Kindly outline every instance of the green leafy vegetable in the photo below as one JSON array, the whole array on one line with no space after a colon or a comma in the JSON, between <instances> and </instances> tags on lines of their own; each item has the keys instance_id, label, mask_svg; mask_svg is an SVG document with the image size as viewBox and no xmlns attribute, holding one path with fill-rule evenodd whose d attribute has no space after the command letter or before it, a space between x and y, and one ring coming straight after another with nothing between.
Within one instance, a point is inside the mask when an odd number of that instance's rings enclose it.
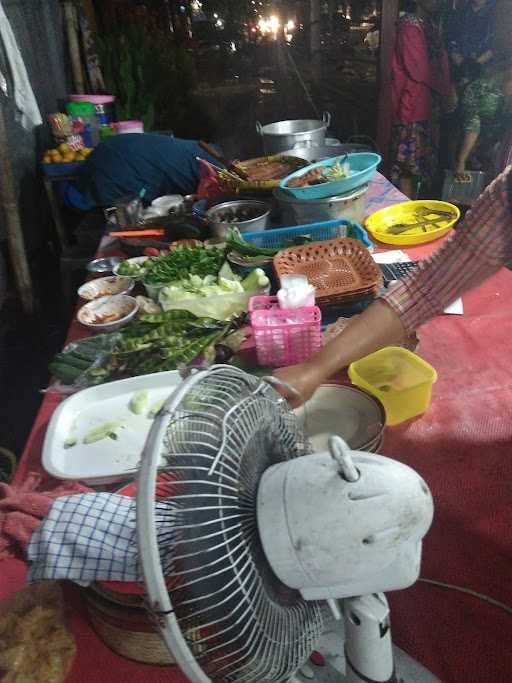
<instances>
[{"instance_id":1,"label":"green leafy vegetable","mask_svg":"<svg viewBox=\"0 0 512 683\"><path fill-rule=\"evenodd\" d=\"M194 248L179 246L167 255L155 260L152 267L144 277L144 283L153 286L166 285L193 275L203 278L210 275L217 276L225 260L224 250L214 249L206 249L202 247Z\"/></svg>"},{"instance_id":2,"label":"green leafy vegetable","mask_svg":"<svg viewBox=\"0 0 512 683\"><path fill-rule=\"evenodd\" d=\"M278 253L279 249L259 247L244 240L238 228L233 227L228 229L225 239L226 243L230 249L235 251L242 255L255 257L258 256L263 256L272 257Z\"/></svg>"},{"instance_id":3,"label":"green leafy vegetable","mask_svg":"<svg viewBox=\"0 0 512 683\"><path fill-rule=\"evenodd\" d=\"M324 171L324 176L330 181L342 179L350 175L350 164L346 161L342 162L342 158L339 158L329 167Z\"/></svg>"},{"instance_id":4,"label":"green leafy vegetable","mask_svg":"<svg viewBox=\"0 0 512 683\"><path fill-rule=\"evenodd\" d=\"M50 369L59 371L53 373L63 381L80 386L95 385L112 380L187 367L214 344L221 343L223 339L244 324L245 317L232 318L229 322L211 317L208 304L212 299L202 297L196 301L202 301L209 313L200 318L187 310L170 310L156 314L143 314L117 333L110 335L101 335L69 345L69 350L80 356L91 357L89 369L83 370L66 363L53 362ZM232 306L231 296L238 300L238 309L240 305L240 297L246 302L251 294L245 292L227 296L229 305ZM106 438L117 432L113 429L100 430L99 438ZM236 286L241 287L240 281L236 281Z\"/></svg>"},{"instance_id":5,"label":"green leafy vegetable","mask_svg":"<svg viewBox=\"0 0 512 683\"><path fill-rule=\"evenodd\" d=\"M117 272L119 275L131 277L136 277L140 276L144 274L146 270L148 265L151 264L149 258L146 262L138 263L127 260L121 262L117 269Z\"/></svg>"}]
</instances>

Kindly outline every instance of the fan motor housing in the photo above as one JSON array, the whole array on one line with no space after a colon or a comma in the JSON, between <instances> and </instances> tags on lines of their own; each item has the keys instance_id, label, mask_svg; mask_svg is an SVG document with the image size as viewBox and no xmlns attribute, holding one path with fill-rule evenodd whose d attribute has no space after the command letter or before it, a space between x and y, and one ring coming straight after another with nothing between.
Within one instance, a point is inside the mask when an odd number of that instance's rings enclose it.
<instances>
[{"instance_id":1,"label":"fan motor housing","mask_svg":"<svg viewBox=\"0 0 512 683\"><path fill-rule=\"evenodd\" d=\"M336 464L328 452L308 455L272 466L264 472L259 486L257 502L258 526L264 550L271 567L282 582L292 588L298 589L306 600L340 598L406 588L419 577L422 541L431 524L433 516L433 502L429 489L421 477L406 465L385 457L361 452L352 452L353 461L360 475L357 481L351 483L342 477Z\"/></svg>"}]
</instances>

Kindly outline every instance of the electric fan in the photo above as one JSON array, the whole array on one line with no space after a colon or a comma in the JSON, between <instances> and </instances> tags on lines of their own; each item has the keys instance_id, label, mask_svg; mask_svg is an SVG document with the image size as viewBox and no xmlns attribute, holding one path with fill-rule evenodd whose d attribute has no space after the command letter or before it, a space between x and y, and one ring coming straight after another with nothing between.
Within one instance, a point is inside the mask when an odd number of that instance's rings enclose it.
<instances>
[{"instance_id":1,"label":"electric fan","mask_svg":"<svg viewBox=\"0 0 512 683\"><path fill-rule=\"evenodd\" d=\"M326 667L322 675L333 681L379 683L403 680L395 673L387 603L382 591L402 589L414 583L419 574L422 539L431 524L433 508L430 492L421 478L408 466L378 455L351 451L339 437L332 436L328 453L310 453L303 428L271 383L232 367L216 366L191 375L171 396L154 423L144 449L137 493L137 538L149 609L157 618L164 640L179 666L193 683L274 683L300 680L303 674L312 677L306 663L327 628L333 634L333 617L345 627L345 673ZM157 476L162 467L172 482L168 498L157 498ZM410 681L437 681L419 665Z\"/></svg>"}]
</instances>

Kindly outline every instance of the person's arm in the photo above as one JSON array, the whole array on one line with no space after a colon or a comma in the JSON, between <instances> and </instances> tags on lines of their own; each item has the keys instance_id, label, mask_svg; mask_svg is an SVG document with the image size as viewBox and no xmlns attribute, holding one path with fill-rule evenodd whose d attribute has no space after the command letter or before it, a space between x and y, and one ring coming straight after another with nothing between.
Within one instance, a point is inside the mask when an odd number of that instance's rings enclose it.
<instances>
[{"instance_id":1,"label":"person's arm","mask_svg":"<svg viewBox=\"0 0 512 683\"><path fill-rule=\"evenodd\" d=\"M423 31L419 28L409 23L403 23L400 27L397 36L395 50L402 66L408 77L415 82L427 84L430 77L430 68L426 40Z\"/></svg>"},{"instance_id":2,"label":"person's arm","mask_svg":"<svg viewBox=\"0 0 512 683\"><path fill-rule=\"evenodd\" d=\"M450 72L449 61L447 53L443 50L438 62L437 67L431 69L431 74L429 86L433 90L445 100L447 100L452 96L455 91L452 87ZM448 105L448 108L453 108L453 99Z\"/></svg>"},{"instance_id":3,"label":"person's arm","mask_svg":"<svg viewBox=\"0 0 512 683\"><path fill-rule=\"evenodd\" d=\"M462 15L460 11L452 10L448 18L445 33L445 41L451 62L457 66L461 65L464 59L459 40L460 27L462 22Z\"/></svg>"},{"instance_id":4,"label":"person's arm","mask_svg":"<svg viewBox=\"0 0 512 683\"><path fill-rule=\"evenodd\" d=\"M399 343L419 326L443 310L464 293L480 284L512 259L512 213L510 205L508 185L512 171L512 166L486 189L455 233L433 256L420 263L420 267L351 322L341 333L303 364L277 370L275 376L296 389L304 401L310 398L318 386L351 363L383 347ZM295 394L283 387L281 391L293 406L300 402Z\"/></svg>"},{"instance_id":5,"label":"person's arm","mask_svg":"<svg viewBox=\"0 0 512 683\"><path fill-rule=\"evenodd\" d=\"M476 60L478 64L483 65L487 64L494 57L494 53L492 49L488 49L479 56Z\"/></svg>"}]
</instances>

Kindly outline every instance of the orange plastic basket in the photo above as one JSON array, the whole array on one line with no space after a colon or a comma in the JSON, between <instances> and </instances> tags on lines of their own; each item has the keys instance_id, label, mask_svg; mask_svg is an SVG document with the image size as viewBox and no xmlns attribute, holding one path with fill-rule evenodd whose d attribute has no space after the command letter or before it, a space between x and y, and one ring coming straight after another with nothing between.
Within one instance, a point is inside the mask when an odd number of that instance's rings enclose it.
<instances>
[{"instance_id":1,"label":"orange plastic basket","mask_svg":"<svg viewBox=\"0 0 512 683\"><path fill-rule=\"evenodd\" d=\"M304 274L315 288L317 303L329 304L361 298L375 294L382 285L382 272L364 245L357 240L346 238L338 238L332 240L310 243L279 252L274 258L274 268L279 278L288 274Z\"/></svg>"}]
</instances>

